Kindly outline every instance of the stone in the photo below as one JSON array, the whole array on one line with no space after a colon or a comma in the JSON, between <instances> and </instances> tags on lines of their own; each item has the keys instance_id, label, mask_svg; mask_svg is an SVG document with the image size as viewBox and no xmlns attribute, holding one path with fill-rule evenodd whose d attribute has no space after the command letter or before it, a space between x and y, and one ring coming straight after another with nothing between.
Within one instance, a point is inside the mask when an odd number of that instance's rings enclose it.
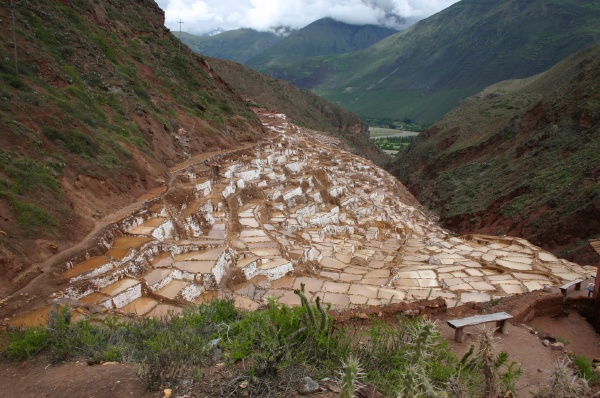
<instances>
[{"instance_id":1,"label":"stone","mask_svg":"<svg viewBox=\"0 0 600 398\"><path fill-rule=\"evenodd\" d=\"M543 345L547 347L550 345L550 341L545 339L545 340L542 341Z\"/></svg>"},{"instance_id":2,"label":"stone","mask_svg":"<svg viewBox=\"0 0 600 398\"><path fill-rule=\"evenodd\" d=\"M309 395L319 391L320 387L318 383L310 377L306 376L307 377L304 377L298 390L298 393L302 395Z\"/></svg>"},{"instance_id":3,"label":"stone","mask_svg":"<svg viewBox=\"0 0 600 398\"><path fill-rule=\"evenodd\" d=\"M553 350L560 350L560 351L564 350L565 344L561 342L550 343L550 348Z\"/></svg>"}]
</instances>

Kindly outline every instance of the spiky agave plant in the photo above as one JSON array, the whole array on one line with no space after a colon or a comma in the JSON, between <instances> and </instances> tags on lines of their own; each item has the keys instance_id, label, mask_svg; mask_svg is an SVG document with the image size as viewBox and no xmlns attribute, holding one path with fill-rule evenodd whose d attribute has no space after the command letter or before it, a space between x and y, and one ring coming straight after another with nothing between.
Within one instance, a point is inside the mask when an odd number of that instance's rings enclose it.
<instances>
[{"instance_id":1,"label":"spiky agave plant","mask_svg":"<svg viewBox=\"0 0 600 398\"><path fill-rule=\"evenodd\" d=\"M342 388L340 396L342 398L351 398L355 396L355 393L362 385L361 379L362 380L365 374L361 369L359 361L356 357L351 356L347 358L347 360L342 362L342 370L339 372L342 377Z\"/></svg>"}]
</instances>

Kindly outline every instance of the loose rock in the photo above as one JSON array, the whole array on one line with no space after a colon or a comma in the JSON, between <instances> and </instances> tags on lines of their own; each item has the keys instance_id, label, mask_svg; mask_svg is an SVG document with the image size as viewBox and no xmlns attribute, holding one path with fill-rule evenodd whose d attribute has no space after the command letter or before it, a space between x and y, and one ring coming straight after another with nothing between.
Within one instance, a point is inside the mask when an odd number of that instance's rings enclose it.
<instances>
[{"instance_id":1,"label":"loose rock","mask_svg":"<svg viewBox=\"0 0 600 398\"><path fill-rule=\"evenodd\" d=\"M304 377L301 385L299 389L298 390L299 394L304 395L309 395L314 393L320 390L320 387L318 383L310 377L306 376L307 377Z\"/></svg>"}]
</instances>

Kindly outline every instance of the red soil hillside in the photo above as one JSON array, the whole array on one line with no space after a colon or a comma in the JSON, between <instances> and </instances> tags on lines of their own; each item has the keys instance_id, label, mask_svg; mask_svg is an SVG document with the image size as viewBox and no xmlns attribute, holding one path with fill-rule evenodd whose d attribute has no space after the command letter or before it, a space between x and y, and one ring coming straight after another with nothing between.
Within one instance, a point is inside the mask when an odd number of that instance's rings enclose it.
<instances>
[{"instance_id":1,"label":"red soil hillside","mask_svg":"<svg viewBox=\"0 0 600 398\"><path fill-rule=\"evenodd\" d=\"M586 241L600 233L600 46L595 46L566 59L547 72L527 79L501 82L468 99L420 136L404 155L393 161L392 170L426 206L438 213L443 224L456 230L521 236L561 256L583 263L594 263L598 260Z\"/></svg>"}]
</instances>

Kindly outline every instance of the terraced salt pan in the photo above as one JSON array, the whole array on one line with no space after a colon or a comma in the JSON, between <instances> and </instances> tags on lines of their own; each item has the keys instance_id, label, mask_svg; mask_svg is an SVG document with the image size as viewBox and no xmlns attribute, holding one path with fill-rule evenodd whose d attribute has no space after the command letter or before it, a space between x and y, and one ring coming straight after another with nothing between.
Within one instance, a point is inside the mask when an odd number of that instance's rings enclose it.
<instances>
[{"instance_id":1,"label":"terraced salt pan","mask_svg":"<svg viewBox=\"0 0 600 398\"><path fill-rule=\"evenodd\" d=\"M155 308L160 302L150 297L141 297L136 299L120 309L122 313L129 314L133 314L141 316L145 315Z\"/></svg>"},{"instance_id":2,"label":"terraced salt pan","mask_svg":"<svg viewBox=\"0 0 600 398\"><path fill-rule=\"evenodd\" d=\"M174 183L189 194L190 202L176 204L159 201L122 222L126 236L106 240L106 256L81 261L64 274L72 283L66 291L71 297L142 315L159 315L179 307L173 303L203 302L222 293L231 295L241 308L255 309L273 295L285 304L300 304L294 291L303 285L310 301L320 297L338 307L380 305L403 300L442 297L451 302L486 301L493 297L521 293L589 275L589 270L551 255L522 239L476 235L460 238L452 236L415 207L400 202L399 184L394 178L368 161L337 149L323 147L323 142L342 145L329 137L316 142L312 135L286 122L282 115L273 115L265 125L279 135L270 143L258 145L254 148L217 156L210 160L211 167L197 165L183 171ZM234 275L238 286L230 290L222 286ZM148 288L153 297L144 296ZM160 303L160 296L169 303Z\"/></svg>"},{"instance_id":3,"label":"terraced salt pan","mask_svg":"<svg viewBox=\"0 0 600 398\"><path fill-rule=\"evenodd\" d=\"M76 277L83 274L88 273L93 270L97 270L99 274L106 272L105 270L112 268L112 264L109 264L111 258L104 256L98 256L96 257L92 257L66 271L64 275L67 278L71 278Z\"/></svg>"}]
</instances>

